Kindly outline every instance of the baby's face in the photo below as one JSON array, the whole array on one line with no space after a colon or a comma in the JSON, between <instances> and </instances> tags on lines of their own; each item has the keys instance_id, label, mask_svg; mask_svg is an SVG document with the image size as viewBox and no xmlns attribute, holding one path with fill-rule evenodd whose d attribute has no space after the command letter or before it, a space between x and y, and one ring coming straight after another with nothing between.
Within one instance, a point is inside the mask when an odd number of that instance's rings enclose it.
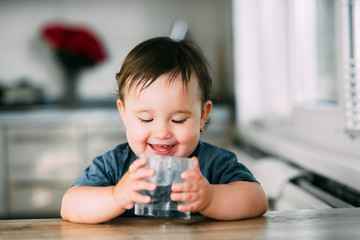
<instances>
[{"instance_id":1,"label":"baby's face","mask_svg":"<svg viewBox=\"0 0 360 240\"><path fill-rule=\"evenodd\" d=\"M118 99L118 105L121 116L127 129L126 131L128 143L137 156L147 153L150 154L167 155L187 157L195 150L200 137L200 125L203 126L211 110L212 105L209 100L203 105L200 99L200 92L197 80L192 78L186 88L184 88L180 74L170 85L168 82L169 74L164 74L148 87L140 92L138 88L133 88L126 94L124 104Z\"/></svg>"}]
</instances>

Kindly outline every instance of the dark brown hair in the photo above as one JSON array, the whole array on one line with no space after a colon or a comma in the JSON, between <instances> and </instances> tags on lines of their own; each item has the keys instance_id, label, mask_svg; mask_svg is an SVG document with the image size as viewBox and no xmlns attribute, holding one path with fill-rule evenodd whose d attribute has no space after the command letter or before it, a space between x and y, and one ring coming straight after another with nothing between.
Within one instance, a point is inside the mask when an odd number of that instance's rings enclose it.
<instances>
[{"instance_id":1,"label":"dark brown hair","mask_svg":"<svg viewBox=\"0 0 360 240\"><path fill-rule=\"evenodd\" d=\"M150 85L159 77L163 74L170 74L169 84L177 75L181 73L183 85L187 86L192 74L195 74L199 82L199 86L201 93L201 100L204 102L210 99L210 95L212 83L208 70L208 66L207 62L198 46L191 42L183 40L181 41L176 41L166 37L157 37L145 41L136 46L127 56L123 63L119 73L116 74L116 78L118 83L119 97L123 102L124 100L125 90L137 86L135 87L141 86L141 90L144 89Z\"/></svg>"}]
</instances>

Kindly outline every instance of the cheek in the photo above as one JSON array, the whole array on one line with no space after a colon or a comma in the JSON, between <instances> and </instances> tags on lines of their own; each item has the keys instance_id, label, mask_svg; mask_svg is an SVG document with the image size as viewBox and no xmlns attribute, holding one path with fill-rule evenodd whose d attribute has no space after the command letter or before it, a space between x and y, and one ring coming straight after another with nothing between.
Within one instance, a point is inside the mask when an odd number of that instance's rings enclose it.
<instances>
[{"instance_id":1,"label":"cheek","mask_svg":"<svg viewBox=\"0 0 360 240\"><path fill-rule=\"evenodd\" d=\"M146 144L148 137L148 132L141 128L132 126L127 129L126 134L127 141L129 144L134 153L138 156L139 156L145 152L146 150Z\"/></svg>"},{"instance_id":2,"label":"cheek","mask_svg":"<svg viewBox=\"0 0 360 240\"><path fill-rule=\"evenodd\" d=\"M143 141L145 140L148 134L146 130L146 128L141 128L141 126L133 125L129 127L128 126L127 133L127 137L135 141L141 142L139 141Z\"/></svg>"},{"instance_id":3,"label":"cheek","mask_svg":"<svg viewBox=\"0 0 360 240\"><path fill-rule=\"evenodd\" d=\"M194 125L185 129L179 130L176 135L177 135L177 140L185 147L189 149L190 153L194 150L197 145L198 142L200 137L200 132L198 127Z\"/></svg>"},{"instance_id":4,"label":"cheek","mask_svg":"<svg viewBox=\"0 0 360 240\"><path fill-rule=\"evenodd\" d=\"M148 136L148 132L144 126L137 120L133 119L129 119L127 126L127 130L126 132L128 141L131 142L140 142L145 141L145 140Z\"/></svg>"}]
</instances>

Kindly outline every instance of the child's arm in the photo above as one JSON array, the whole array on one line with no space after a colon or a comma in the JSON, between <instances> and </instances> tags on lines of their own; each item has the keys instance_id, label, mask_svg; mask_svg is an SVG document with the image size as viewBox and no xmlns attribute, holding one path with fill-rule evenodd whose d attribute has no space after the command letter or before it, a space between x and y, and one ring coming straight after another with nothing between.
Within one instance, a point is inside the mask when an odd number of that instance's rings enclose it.
<instances>
[{"instance_id":1,"label":"child's arm","mask_svg":"<svg viewBox=\"0 0 360 240\"><path fill-rule=\"evenodd\" d=\"M130 166L128 171L115 186L102 187L82 186L75 186L69 189L65 194L62 201L61 212L62 219L69 221L83 223L99 223L107 221L120 215L126 211L126 209L130 209L134 207L135 202L143 203L147 203L151 201L151 197L142 195L137 192L140 190L147 190L151 191L155 190L156 186L155 184L141 180L143 178L152 176L156 173L152 169L140 168L146 163L146 159L140 159L137 160Z\"/></svg>"},{"instance_id":2,"label":"child's arm","mask_svg":"<svg viewBox=\"0 0 360 240\"><path fill-rule=\"evenodd\" d=\"M61 213L62 218L69 221L73 222L84 223L97 223L104 222L113 218L123 213L126 210L119 207L114 198L113 195L114 186L104 187L80 186L74 186L67 191L64 196L62 200Z\"/></svg>"},{"instance_id":3,"label":"child's arm","mask_svg":"<svg viewBox=\"0 0 360 240\"><path fill-rule=\"evenodd\" d=\"M197 159L195 162L195 169L186 171L181 175L185 179L190 179L190 182L175 184L172 187L173 192L171 196L173 201L185 201L190 203L178 206L178 211L184 211L199 212L205 216L220 220L230 220L250 218L262 215L267 211L268 207L266 197L264 191L258 183L254 182L238 181L227 184L210 185L204 176L203 177L199 169Z\"/></svg>"}]
</instances>

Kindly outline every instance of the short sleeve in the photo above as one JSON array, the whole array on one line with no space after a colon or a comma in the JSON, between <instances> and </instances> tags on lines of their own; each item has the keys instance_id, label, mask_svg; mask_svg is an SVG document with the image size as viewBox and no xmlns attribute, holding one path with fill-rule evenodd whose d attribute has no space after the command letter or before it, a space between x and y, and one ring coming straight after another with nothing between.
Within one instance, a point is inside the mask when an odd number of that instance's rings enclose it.
<instances>
[{"instance_id":1,"label":"short sleeve","mask_svg":"<svg viewBox=\"0 0 360 240\"><path fill-rule=\"evenodd\" d=\"M113 172L111 168L109 168L107 162L105 161L103 156L99 156L99 157L94 158L92 162L82 173L74 182L73 185L84 186L109 186L114 185Z\"/></svg>"},{"instance_id":2,"label":"short sleeve","mask_svg":"<svg viewBox=\"0 0 360 240\"><path fill-rule=\"evenodd\" d=\"M102 155L94 158L90 165L88 166L74 182L72 186L111 186L116 185L123 175L127 172L130 165L135 159L136 157L132 152L127 144L117 146L114 150L109 151Z\"/></svg>"},{"instance_id":3,"label":"short sleeve","mask_svg":"<svg viewBox=\"0 0 360 240\"><path fill-rule=\"evenodd\" d=\"M214 175L217 176L219 184L224 184L236 181L243 181L256 182L256 180L253 175L246 166L238 162L237 158L235 154L228 154L230 155L224 157L219 160L215 166L214 171Z\"/></svg>"},{"instance_id":4,"label":"short sleeve","mask_svg":"<svg viewBox=\"0 0 360 240\"><path fill-rule=\"evenodd\" d=\"M200 146L196 155L198 156L199 161L200 169L202 173L208 180L212 184L225 184L237 181L241 181L258 182L253 175L247 167L239 162L238 161L236 155L232 152L222 148L200 141Z\"/></svg>"}]
</instances>

